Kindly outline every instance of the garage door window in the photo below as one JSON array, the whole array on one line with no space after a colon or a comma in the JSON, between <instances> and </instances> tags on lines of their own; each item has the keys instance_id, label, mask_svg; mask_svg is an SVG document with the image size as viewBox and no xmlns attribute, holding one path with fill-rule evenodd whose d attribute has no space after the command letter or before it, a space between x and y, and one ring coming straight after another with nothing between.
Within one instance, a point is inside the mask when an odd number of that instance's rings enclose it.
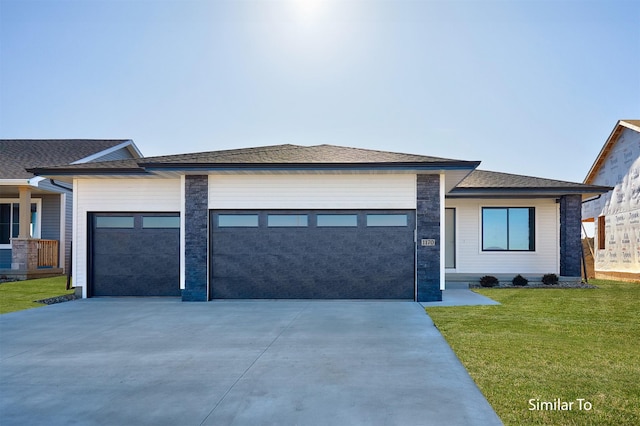
<instances>
[{"instance_id":1,"label":"garage door window","mask_svg":"<svg viewBox=\"0 0 640 426\"><path fill-rule=\"evenodd\" d=\"M160 228L180 228L180 216L143 216L142 221L142 227L155 229Z\"/></svg>"},{"instance_id":2,"label":"garage door window","mask_svg":"<svg viewBox=\"0 0 640 426\"><path fill-rule=\"evenodd\" d=\"M367 227L403 227L407 226L407 214L367 214Z\"/></svg>"},{"instance_id":3,"label":"garage door window","mask_svg":"<svg viewBox=\"0 0 640 426\"><path fill-rule=\"evenodd\" d=\"M357 227L357 215L353 214L318 214L317 217L317 227Z\"/></svg>"},{"instance_id":4,"label":"garage door window","mask_svg":"<svg viewBox=\"0 0 640 426\"><path fill-rule=\"evenodd\" d=\"M96 216L96 228L134 228L134 217L130 216Z\"/></svg>"},{"instance_id":5,"label":"garage door window","mask_svg":"<svg viewBox=\"0 0 640 426\"><path fill-rule=\"evenodd\" d=\"M218 217L218 227L258 227L259 222L257 214L244 215L238 214L219 214Z\"/></svg>"},{"instance_id":6,"label":"garage door window","mask_svg":"<svg viewBox=\"0 0 640 426\"><path fill-rule=\"evenodd\" d=\"M308 215L304 214L275 214L273 215L268 215L268 227L308 227Z\"/></svg>"}]
</instances>

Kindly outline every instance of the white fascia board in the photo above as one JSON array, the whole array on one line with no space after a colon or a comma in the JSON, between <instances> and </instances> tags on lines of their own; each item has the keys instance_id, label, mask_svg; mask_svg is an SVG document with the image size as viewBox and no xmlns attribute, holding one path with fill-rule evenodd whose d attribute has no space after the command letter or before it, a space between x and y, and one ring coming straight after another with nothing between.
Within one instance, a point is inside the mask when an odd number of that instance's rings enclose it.
<instances>
[{"instance_id":1,"label":"white fascia board","mask_svg":"<svg viewBox=\"0 0 640 426\"><path fill-rule=\"evenodd\" d=\"M34 187L38 187L38 183L46 179L42 177L37 176L29 179L0 179L0 186L24 186L26 185Z\"/></svg>"},{"instance_id":2,"label":"white fascia board","mask_svg":"<svg viewBox=\"0 0 640 426\"><path fill-rule=\"evenodd\" d=\"M84 158L78 160L71 163L72 164L79 164L86 163L126 147L134 151L134 153L138 155L139 158L143 156L135 145L132 140L128 140L124 142L110 148L101 151Z\"/></svg>"},{"instance_id":3,"label":"white fascia board","mask_svg":"<svg viewBox=\"0 0 640 426\"><path fill-rule=\"evenodd\" d=\"M21 185L30 184L30 180L28 179L0 179L0 185L5 186Z\"/></svg>"}]
</instances>

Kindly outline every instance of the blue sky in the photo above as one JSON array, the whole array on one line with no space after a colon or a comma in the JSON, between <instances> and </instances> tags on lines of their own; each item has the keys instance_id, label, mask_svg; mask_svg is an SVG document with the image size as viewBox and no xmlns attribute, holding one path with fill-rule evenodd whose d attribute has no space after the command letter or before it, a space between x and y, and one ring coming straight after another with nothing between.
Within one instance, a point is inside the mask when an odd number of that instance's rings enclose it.
<instances>
[{"instance_id":1,"label":"blue sky","mask_svg":"<svg viewBox=\"0 0 640 426\"><path fill-rule=\"evenodd\" d=\"M0 138L132 138L146 156L287 143L309 145L324 143L481 161L480 168L581 182L618 119L640 118L640 2L616 0L586 1L567 0L501 1L304 0L166 1L145 0L21 1L0 0Z\"/></svg>"}]
</instances>

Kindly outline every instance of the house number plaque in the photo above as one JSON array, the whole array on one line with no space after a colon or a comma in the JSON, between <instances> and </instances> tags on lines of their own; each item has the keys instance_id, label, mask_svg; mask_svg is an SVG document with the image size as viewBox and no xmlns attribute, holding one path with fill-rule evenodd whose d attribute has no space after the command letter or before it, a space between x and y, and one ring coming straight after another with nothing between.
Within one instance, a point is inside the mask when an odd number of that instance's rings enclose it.
<instances>
[{"instance_id":1,"label":"house number plaque","mask_svg":"<svg viewBox=\"0 0 640 426\"><path fill-rule=\"evenodd\" d=\"M436 240L434 239L421 239L421 246L435 246L436 244Z\"/></svg>"}]
</instances>

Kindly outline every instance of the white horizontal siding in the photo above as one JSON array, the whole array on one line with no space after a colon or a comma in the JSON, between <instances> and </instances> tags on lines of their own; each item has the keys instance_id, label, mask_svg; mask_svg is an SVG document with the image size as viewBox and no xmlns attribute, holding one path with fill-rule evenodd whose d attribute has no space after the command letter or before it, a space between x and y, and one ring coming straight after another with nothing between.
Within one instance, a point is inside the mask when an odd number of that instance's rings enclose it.
<instances>
[{"instance_id":1,"label":"white horizontal siding","mask_svg":"<svg viewBox=\"0 0 640 426\"><path fill-rule=\"evenodd\" d=\"M83 296L86 297L87 269L87 212L179 212L181 208L181 190L180 179L74 179L74 191L73 264L74 287L83 287Z\"/></svg>"},{"instance_id":2,"label":"white horizontal siding","mask_svg":"<svg viewBox=\"0 0 640 426\"><path fill-rule=\"evenodd\" d=\"M294 175L209 175L209 209L394 209L416 209L416 176L412 174L371 175L339 175L298 174Z\"/></svg>"},{"instance_id":3,"label":"white horizontal siding","mask_svg":"<svg viewBox=\"0 0 640 426\"><path fill-rule=\"evenodd\" d=\"M446 207L456 209L456 269L447 269L447 272L491 274L507 273L518 274L533 273L537 274L554 273L559 273L559 205L552 199L505 199L501 200L487 199L446 199ZM482 245L481 221L482 207L535 207L535 252L482 252Z\"/></svg>"}]
</instances>

